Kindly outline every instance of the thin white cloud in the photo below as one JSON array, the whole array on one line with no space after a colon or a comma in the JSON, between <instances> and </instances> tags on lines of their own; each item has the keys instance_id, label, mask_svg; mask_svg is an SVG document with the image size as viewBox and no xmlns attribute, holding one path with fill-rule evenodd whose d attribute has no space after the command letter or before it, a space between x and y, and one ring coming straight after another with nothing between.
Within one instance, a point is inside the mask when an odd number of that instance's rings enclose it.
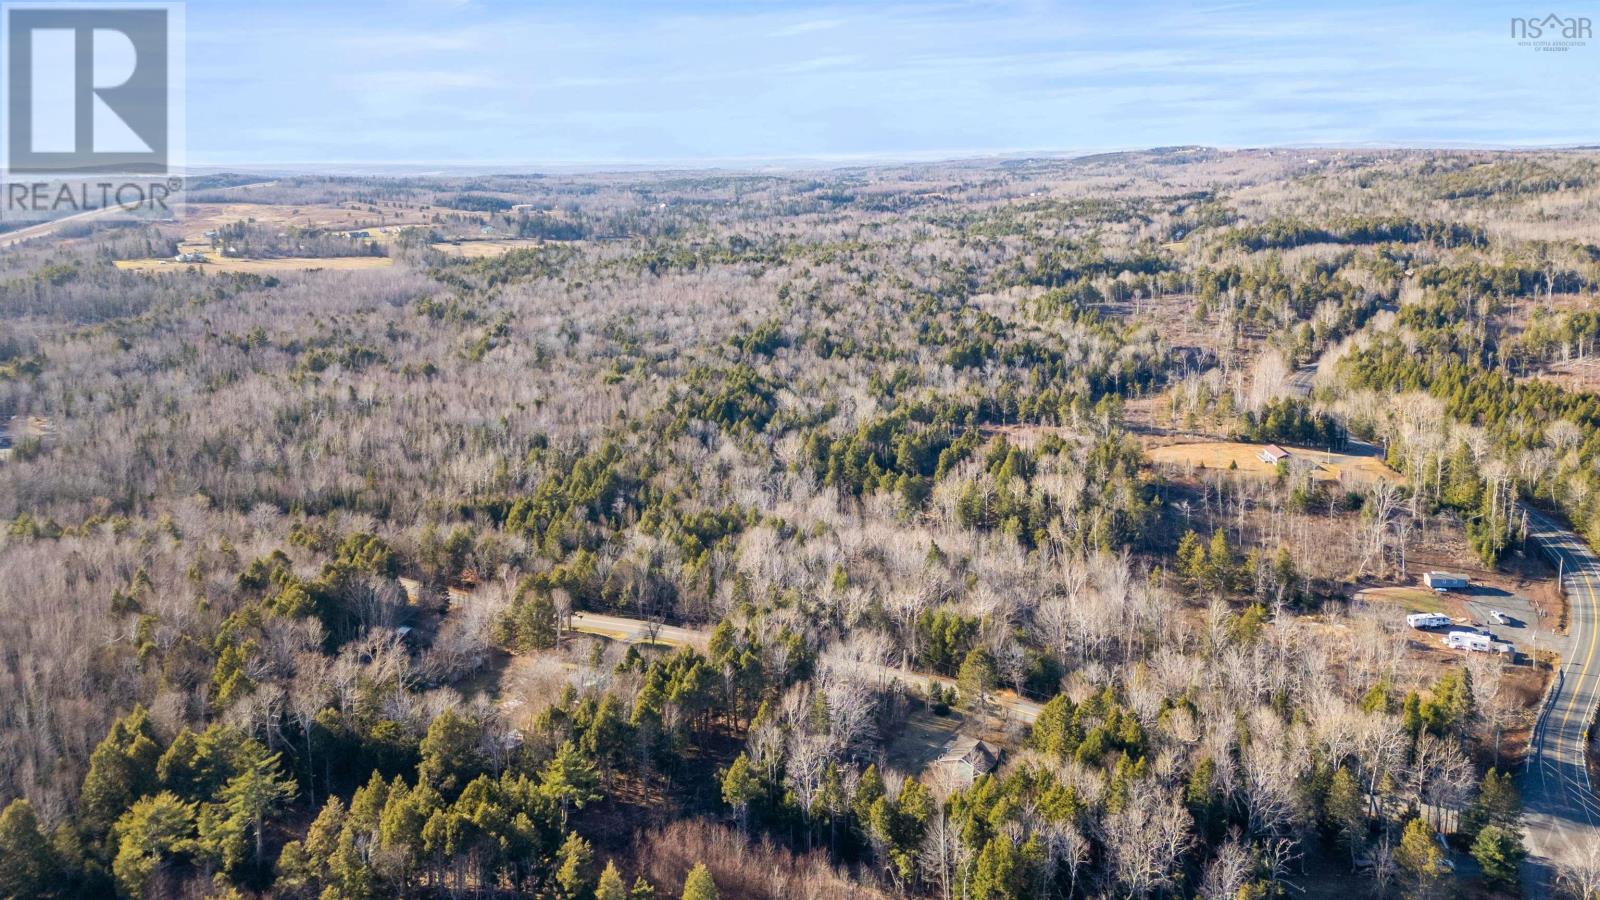
<instances>
[{"instance_id":1,"label":"thin white cloud","mask_svg":"<svg viewBox=\"0 0 1600 900\"><path fill-rule=\"evenodd\" d=\"M1437 140L1566 136L1600 119L1600 93L1588 88L1600 73L1600 45L1570 55L1523 53L1505 39L1501 12L1423 0L1396 8L1365 0L1345 4L1126 2L1113 6L1057 2L779 3L735 5L723 1L629 0L595 6L560 0L525 6L416 1L390 7L240 5L190 0L190 158L217 158L247 146L255 158L383 158L465 157L509 146L528 159L626 156L743 158L917 154L946 149L1071 149L1163 143L1344 141Z\"/></svg>"}]
</instances>

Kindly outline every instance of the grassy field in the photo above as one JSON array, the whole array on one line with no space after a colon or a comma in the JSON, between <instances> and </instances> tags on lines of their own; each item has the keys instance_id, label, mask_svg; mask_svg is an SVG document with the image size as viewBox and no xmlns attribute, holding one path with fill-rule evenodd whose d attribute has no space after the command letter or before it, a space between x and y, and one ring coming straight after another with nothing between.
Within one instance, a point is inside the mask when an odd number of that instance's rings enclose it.
<instances>
[{"instance_id":1,"label":"grassy field","mask_svg":"<svg viewBox=\"0 0 1600 900\"><path fill-rule=\"evenodd\" d=\"M542 242L535 239L506 239L502 240L467 240L451 242L439 242L432 244L432 248L445 253L471 258L479 258L499 256L514 249L540 246Z\"/></svg>"},{"instance_id":2,"label":"grassy field","mask_svg":"<svg viewBox=\"0 0 1600 900\"><path fill-rule=\"evenodd\" d=\"M354 204L347 206L336 204L295 205L236 202L191 204L186 207L181 223L182 233L177 249L180 254L200 253L208 257L205 264L179 263L169 257L116 261L118 268L139 271L168 271L192 265L204 272L245 273L264 273L318 269L348 270L382 268L392 265L392 260L384 257L291 257L225 258L215 251L207 233L238 222L287 229L292 227L323 229L338 233L368 230L368 240L381 244L390 243L404 226L426 224L420 213L393 212L378 214Z\"/></svg>"},{"instance_id":3,"label":"grassy field","mask_svg":"<svg viewBox=\"0 0 1600 900\"><path fill-rule=\"evenodd\" d=\"M289 257L267 258L232 258L210 257L204 264L182 263L169 259L118 260L115 264L118 268L139 271L174 271L191 268L210 273L265 273L319 269L354 270L384 268L394 265L389 257L354 256L350 257Z\"/></svg>"},{"instance_id":4,"label":"grassy field","mask_svg":"<svg viewBox=\"0 0 1600 900\"><path fill-rule=\"evenodd\" d=\"M1394 586L1368 589L1360 592L1357 597L1369 603L1388 603L1404 608L1405 612L1438 613L1453 616L1459 615L1459 611L1446 602L1446 598L1428 589L1403 586Z\"/></svg>"},{"instance_id":5,"label":"grassy field","mask_svg":"<svg viewBox=\"0 0 1600 900\"><path fill-rule=\"evenodd\" d=\"M1257 456L1263 445L1222 441L1178 443L1148 448L1147 453L1152 463L1170 466L1227 470L1260 477L1270 477L1276 475L1276 466L1263 461ZM1380 457L1337 453L1289 447L1291 466L1303 465L1312 467L1313 477L1320 481L1331 482L1347 481L1366 483L1381 480L1403 483L1403 476L1388 467Z\"/></svg>"},{"instance_id":6,"label":"grassy field","mask_svg":"<svg viewBox=\"0 0 1600 900\"><path fill-rule=\"evenodd\" d=\"M185 240L199 240L205 232L238 222L249 222L265 226L312 228L336 231L375 230L381 227L394 228L398 226L427 224L426 216L420 211L390 211L375 213L356 204L314 204L300 205L236 202L232 203L204 203L188 204L185 208L181 223Z\"/></svg>"}]
</instances>

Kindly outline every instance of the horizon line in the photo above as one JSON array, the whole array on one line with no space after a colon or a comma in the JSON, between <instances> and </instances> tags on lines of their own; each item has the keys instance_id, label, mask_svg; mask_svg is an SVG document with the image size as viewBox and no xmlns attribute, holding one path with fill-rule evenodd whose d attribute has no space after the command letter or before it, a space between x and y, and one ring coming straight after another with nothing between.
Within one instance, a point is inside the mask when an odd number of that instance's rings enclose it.
<instances>
[{"instance_id":1,"label":"horizon line","mask_svg":"<svg viewBox=\"0 0 1600 900\"><path fill-rule=\"evenodd\" d=\"M309 174L332 169L351 170L339 174L379 174L385 169L495 170L492 174L525 174L541 168L571 172L707 170L728 170L834 168L1046 159L1069 160L1109 154L1183 150L1195 150L1228 153L1317 150L1378 152L1391 151L1424 152L1571 152L1600 150L1600 137L1589 141L1546 143L1511 143L1464 141L1408 142L1309 142L1233 145L1189 144L1132 145L1074 149L938 150L919 152L663 158L613 158L582 160L409 160L387 161L354 159L313 161L299 160L241 162L190 162L184 166L185 171L206 170L207 174L235 171L276 170Z\"/></svg>"}]
</instances>

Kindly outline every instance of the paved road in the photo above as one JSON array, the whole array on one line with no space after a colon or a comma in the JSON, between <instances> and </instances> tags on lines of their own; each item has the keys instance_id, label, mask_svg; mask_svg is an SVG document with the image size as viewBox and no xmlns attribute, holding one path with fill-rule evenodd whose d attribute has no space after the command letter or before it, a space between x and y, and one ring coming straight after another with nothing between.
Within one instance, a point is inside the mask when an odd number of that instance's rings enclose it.
<instances>
[{"instance_id":1,"label":"paved road","mask_svg":"<svg viewBox=\"0 0 1600 900\"><path fill-rule=\"evenodd\" d=\"M84 211L0 234L0 247L7 247L40 237L47 236L68 225L89 222L121 211L121 207L112 206ZM277 181L262 181L228 186L216 190L228 190L240 188L265 187L275 185Z\"/></svg>"},{"instance_id":2,"label":"paved road","mask_svg":"<svg viewBox=\"0 0 1600 900\"><path fill-rule=\"evenodd\" d=\"M1307 398L1312 394L1313 380L1319 369L1318 364L1310 364L1299 368L1286 380L1286 385L1295 396L1302 398Z\"/></svg>"},{"instance_id":3,"label":"paved road","mask_svg":"<svg viewBox=\"0 0 1600 900\"><path fill-rule=\"evenodd\" d=\"M668 646L689 647L704 651L709 641L709 631L657 624L630 618L574 611L570 625L572 630L626 642L652 642ZM885 687L896 681L916 686L925 692L934 683L948 689L957 685L954 679L902 669L880 664L851 661L842 664L880 682ZM1032 723L1043 709L1041 704L1018 696L1009 691L998 691L991 699L1002 711L1024 723Z\"/></svg>"},{"instance_id":4,"label":"paved road","mask_svg":"<svg viewBox=\"0 0 1600 900\"><path fill-rule=\"evenodd\" d=\"M1563 590L1568 602L1568 621L1571 651L1563 658L1557 679L1534 731L1532 751L1521 781L1530 851L1546 860L1558 862L1600 841L1600 803L1596 802L1586 760L1586 734L1600 698L1600 559L1583 540L1546 515L1528 509L1529 536L1542 547L1562 572Z\"/></svg>"},{"instance_id":5,"label":"paved road","mask_svg":"<svg viewBox=\"0 0 1600 900\"><path fill-rule=\"evenodd\" d=\"M571 630L605 637L627 643L653 643L676 647L691 647L704 651L709 643L710 632L622 617L584 612L573 612L570 621Z\"/></svg>"},{"instance_id":6,"label":"paved road","mask_svg":"<svg viewBox=\"0 0 1600 900\"><path fill-rule=\"evenodd\" d=\"M0 247L10 246L36 238L46 236L68 225L86 222L109 215L120 210L120 207L110 207L81 212L0 234Z\"/></svg>"},{"instance_id":7,"label":"paved road","mask_svg":"<svg viewBox=\"0 0 1600 900\"><path fill-rule=\"evenodd\" d=\"M1550 877L1548 865L1574 859L1600 841L1600 802L1596 801L1587 765L1587 733L1600 699L1600 559L1584 540L1549 517L1528 508L1529 534L1562 570L1562 590L1567 599L1570 652L1566 653L1535 729L1531 755L1520 779L1529 848L1547 890ZM1288 386L1297 396L1309 397L1317 366L1300 367L1288 380Z\"/></svg>"}]
</instances>

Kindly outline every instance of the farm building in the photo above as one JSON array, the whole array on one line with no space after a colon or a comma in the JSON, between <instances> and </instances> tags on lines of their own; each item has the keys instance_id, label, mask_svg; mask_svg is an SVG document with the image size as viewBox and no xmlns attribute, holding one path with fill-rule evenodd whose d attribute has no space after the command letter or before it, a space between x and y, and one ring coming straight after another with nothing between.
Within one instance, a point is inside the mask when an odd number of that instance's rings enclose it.
<instances>
[{"instance_id":1,"label":"farm building","mask_svg":"<svg viewBox=\"0 0 1600 900\"><path fill-rule=\"evenodd\" d=\"M1275 444L1270 444L1263 448L1257 455L1259 459L1270 465L1275 465L1279 462L1286 460L1290 457L1289 452Z\"/></svg>"},{"instance_id":2,"label":"farm building","mask_svg":"<svg viewBox=\"0 0 1600 900\"><path fill-rule=\"evenodd\" d=\"M1465 576L1437 571L1431 571L1424 574L1424 583L1430 588L1436 591L1458 590L1467 588L1471 581Z\"/></svg>"}]
</instances>

